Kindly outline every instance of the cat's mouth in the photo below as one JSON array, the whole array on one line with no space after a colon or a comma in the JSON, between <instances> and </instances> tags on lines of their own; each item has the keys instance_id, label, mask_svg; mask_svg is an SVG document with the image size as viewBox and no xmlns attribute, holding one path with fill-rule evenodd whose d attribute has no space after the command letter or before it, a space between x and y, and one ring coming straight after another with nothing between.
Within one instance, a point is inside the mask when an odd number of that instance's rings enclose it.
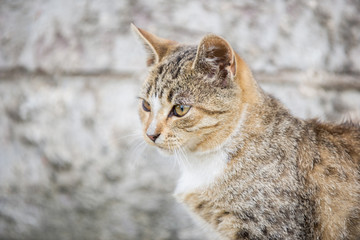
<instances>
[{"instance_id":1,"label":"cat's mouth","mask_svg":"<svg viewBox=\"0 0 360 240\"><path fill-rule=\"evenodd\" d=\"M169 152L167 153L172 153L178 149L175 147L163 146L159 144L159 146L157 143L156 147L161 150L164 151Z\"/></svg>"},{"instance_id":2,"label":"cat's mouth","mask_svg":"<svg viewBox=\"0 0 360 240\"><path fill-rule=\"evenodd\" d=\"M168 141L167 139L163 139L160 135L155 141L150 141L150 138L145 134L144 133L144 138L146 143L152 146L157 148L159 152L167 156L176 154L181 153L181 154L185 152L188 148L188 141L183 142L178 139L177 139L174 141Z\"/></svg>"},{"instance_id":3,"label":"cat's mouth","mask_svg":"<svg viewBox=\"0 0 360 240\"><path fill-rule=\"evenodd\" d=\"M180 152L181 153L185 151L186 150L182 147L177 145L176 146L168 145L168 146L160 144L155 144L156 147L160 153L167 156L176 154Z\"/></svg>"}]
</instances>

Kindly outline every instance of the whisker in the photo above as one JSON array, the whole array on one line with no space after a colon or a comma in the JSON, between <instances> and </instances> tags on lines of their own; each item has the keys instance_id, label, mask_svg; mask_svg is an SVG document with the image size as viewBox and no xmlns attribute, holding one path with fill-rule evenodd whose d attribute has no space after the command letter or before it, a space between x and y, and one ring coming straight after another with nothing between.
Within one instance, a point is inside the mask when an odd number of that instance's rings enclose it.
<instances>
[{"instance_id":1,"label":"whisker","mask_svg":"<svg viewBox=\"0 0 360 240\"><path fill-rule=\"evenodd\" d=\"M178 162L177 160L177 162L180 168L182 168L184 164L184 160L181 154L180 153L179 149L175 149L176 154Z\"/></svg>"},{"instance_id":2,"label":"whisker","mask_svg":"<svg viewBox=\"0 0 360 240\"><path fill-rule=\"evenodd\" d=\"M185 161L184 160L184 164L188 167L190 167L191 166L187 156L184 150L180 145L179 147L179 151L182 155Z\"/></svg>"},{"instance_id":3,"label":"whisker","mask_svg":"<svg viewBox=\"0 0 360 240\"><path fill-rule=\"evenodd\" d=\"M177 150L177 149L172 150L174 151L174 156L175 162L178 166L179 168L181 165L179 157Z\"/></svg>"},{"instance_id":4,"label":"whisker","mask_svg":"<svg viewBox=\"0 0 360 240\"><path fill-rule=\"evenodd\" d=\"M129 134L120 136L121 137L117 137L113 140L117 141L125 139L129 139L131 140L135 138L141 137L142 139L143 135L142 137L142 132L138 131L135 131Z\"/></svg>"},{"instance_id":5,"label":"whisker","mask_svg":"<svg viewBox=\"0 0 360 240\"><path fill-rule=\"evenodd\" d=\"M174 151L174 155L172 157L173 161L173 165L172 166L171 171L174 171L176 167L177 161L176 156L176 152L175 154L174 148L173 150L170 146L170 144L168 140L167 144L170 151Z\"/></svg>"},{"instance_id":6,"label":"whisker","mask_svg":"<svg viewBox=\"0 0 360 240\"><path fill-rule=\"evenodd\" d=\"M175 143L177 150L178 153L182 161L183 166L185 166L189 167L190 165L190 163L184 149L181 145L178 137L175 134L174 138L175 136Z\"/></svg>"},{"instance_id":7,"label":"whisker","mask_svg":"<svg viewBox=\"0 0 360 240\"><path fill-rule=\"evenodd\" d=\"M138 166L139 162L142 158L143 157L143 153L148 146L146 142L142 139L138 139L136 144L132 145L134 146L130 148L129 153L129 157L130 155L132 159L131 164L131 166L134 167Z\"/></svg>"}]
</instances>

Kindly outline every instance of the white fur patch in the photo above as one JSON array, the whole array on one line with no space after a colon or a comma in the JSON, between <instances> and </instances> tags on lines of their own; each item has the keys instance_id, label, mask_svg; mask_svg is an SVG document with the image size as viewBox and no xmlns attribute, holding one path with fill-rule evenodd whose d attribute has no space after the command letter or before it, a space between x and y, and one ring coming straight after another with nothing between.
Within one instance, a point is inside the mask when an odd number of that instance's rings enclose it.
<instances>
[{"instance_id":1,"label":"white fur patch","mask_svg":"<svg viewBox=\"0 0 360 240\"><path fill-rule=\"evenodd\" d=\"M175 195L183 193L190 192L198 188L206 187L213 183L215 179L223 173L227 163L227 158L226 154L222 151L217 151L212 153L204 154L187 154L186 159L182 159L183 163L181 166L181 176L179 180L175 191Z\"/></svg>"},{"instance_id":2,"label":"white fur patch","mask_svg":"<svg viewBox=\"0 0 360 240\"><path fill-rule=\"evenodd\" d=\"M162 106L159 98L154 96L150 99L151 109L153 116L152 122L150 124L146 132L149 135L154 135L156 130L157 124L157 116Z\"/></svg>"}]
</instances>

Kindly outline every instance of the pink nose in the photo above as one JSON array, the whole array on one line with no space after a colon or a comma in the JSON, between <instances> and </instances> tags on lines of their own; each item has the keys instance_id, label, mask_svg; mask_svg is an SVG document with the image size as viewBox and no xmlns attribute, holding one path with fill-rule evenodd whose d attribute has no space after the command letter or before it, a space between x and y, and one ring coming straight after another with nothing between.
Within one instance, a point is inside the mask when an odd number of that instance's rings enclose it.
<instances>
[{"instance_id":1,"label":"pink nose","mask_svg":"<svg viewBox=\"0 0 360 240\"><path fill-rule=\"evenodd\" d=\"M160 135L161 134L149 135L147 133L147 135L154 143L156 140Z\"/></svg>"}]
</instances>

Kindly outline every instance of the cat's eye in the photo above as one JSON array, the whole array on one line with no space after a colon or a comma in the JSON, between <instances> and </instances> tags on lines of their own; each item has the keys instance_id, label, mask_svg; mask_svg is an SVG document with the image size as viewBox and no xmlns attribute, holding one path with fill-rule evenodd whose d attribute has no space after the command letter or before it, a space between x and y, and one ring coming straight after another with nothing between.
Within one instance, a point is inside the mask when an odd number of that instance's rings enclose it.
<instances>
[{"instance_id":1,"label":"cat's eye","mask_svg":"<svg viewBox=\"0 0 360 240\"><path fill-rule=\"evenodd\" d=\"M142 107L144 111L149 112L151 111L151 109L150 105L147 101L143 100L142 103Z\"/></svg>"},{"instance_id":2,"label":"cat's eye","mask_svg":"<svg viewBox=\"0 0 360 240\"><path fill-rule=\"evenodd\" d=\"M190 110L191 106L187 105L175 105L173 109L173 114L178 117L182 117L183 116Z\"/></svg>"}]
</instances>

